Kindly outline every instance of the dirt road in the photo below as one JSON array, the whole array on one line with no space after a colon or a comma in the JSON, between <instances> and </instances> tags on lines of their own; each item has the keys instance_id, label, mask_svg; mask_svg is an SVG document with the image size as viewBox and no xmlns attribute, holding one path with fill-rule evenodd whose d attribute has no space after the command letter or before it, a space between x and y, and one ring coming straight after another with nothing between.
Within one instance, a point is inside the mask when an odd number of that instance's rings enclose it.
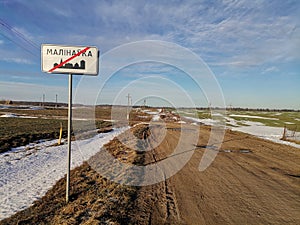
<instances>
[{"instance_id":1,"label":"dirt road","mask_svg":"<svg viewBox=\"0 0 300 225\"><path fill-rule=\"evenodd\" d=\"M110 161L105 159L104 149L88 161L71 172L71 202L65 205L65 179L61 179L43 198L35 202L32 207L24 210L7 219L0 221L0 224L137 224L150 224L154 225L171 224L300 224L300 153L299 149L275 143L242 133L227 130L220 149L213 163L203 173L198 170L200 160L206 150L217 151L207 146L211 128L207 126L200 126L199 138L194 143L197 126L183 125L171 123L164 127L158 124L151 126L137 126L126 132L117 139L112 140L106 147L107 152L120 162L130 165L148 166L158 164L169 158L177 159L160 168L164 171L159 179L169 177L173 169L180 169L180 163L191 157L180 171L173 176L158 183L152 185L137 187L123 185L113 182L97 170L97 165L104 167L108 173L114 174L115 178L129 178L135 172L114 166ZM145 174L139 173L137 179L144 181L149 181ZM128 136L131 131L137 137L135 141ZM136 147L143 151L136 151Z\"/></svg>"},{"instance_id":2,"label":"dirt road","mask_svg":"<svg viewBox=\"0 0 300 225\"><path fill-rule=\"evenodd\" d=\"M176 175L165 181L158 184L140 188L134 215L141 215L135 222L145 224L273 224L300 224L300 154L299 150L291 147L274 143L245 134L234 132L228 130L219 153L210 167L202 172L197 169L206 146L210 129L206 127L201 127L198 144L192 159ZM180 129L168 129L167 134L161 144L152 151L146 153L145 164L152 163L165 158L167 153L171 153L178 142L180 134ZM159 136L159 129L151 131L156 134L149 137L149 145L156 145L154 136Z\"/></svg>"}]
</instances>

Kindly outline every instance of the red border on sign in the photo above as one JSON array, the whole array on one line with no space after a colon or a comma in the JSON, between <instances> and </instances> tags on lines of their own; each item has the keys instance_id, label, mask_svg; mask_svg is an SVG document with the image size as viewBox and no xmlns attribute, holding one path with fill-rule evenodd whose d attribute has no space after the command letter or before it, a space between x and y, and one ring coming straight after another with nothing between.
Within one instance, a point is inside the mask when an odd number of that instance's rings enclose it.
<instances>
[{"instance_id":1,"label":"red border on sign","mask_svg":"<svg viewBox=\"0 0 300 225\"><path fill-rule=\"evenodd\" d=\"M54 67L47 72L52 72L56 69L62 66L68 62L81 54L85 52L89 49L91 48L89 47L87 47L85 48L76 54L64 61Z\"/></svg>"}]
</instances>

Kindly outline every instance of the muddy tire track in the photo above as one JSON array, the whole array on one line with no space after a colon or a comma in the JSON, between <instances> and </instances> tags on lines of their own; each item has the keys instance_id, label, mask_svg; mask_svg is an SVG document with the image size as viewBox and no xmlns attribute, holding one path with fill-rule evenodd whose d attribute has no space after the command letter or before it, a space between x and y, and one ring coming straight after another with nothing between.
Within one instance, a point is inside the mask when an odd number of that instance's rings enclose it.
<instances>
[{"instance_id":1,"label":"muddy tire track","mask_svg":"<svg viewBox=\"0 0 300 225\"><path fill-rule=\"evenodd\" d=\"M132 222L135 224L182 224L180 217L176 195L173 187L170 181L166 179L166 175L163 173L164 179L162 182L148 186L142 187L140 188L136 204L134 209L144 209L142 210L137 210L136 214L142 214L139 220L136 219ZM145 145L144 148L150 150L144 153L145 160L144 165L155 164L166 157L166 152L161 152L161 150L156 147L160 139L159 135L161 135L161 129L165 129L158 127L154 127L148 130L143 135ZM168 150L172 149L169 144L167 140L164 140L165 144Z\"/></svg>"}]
</instances>

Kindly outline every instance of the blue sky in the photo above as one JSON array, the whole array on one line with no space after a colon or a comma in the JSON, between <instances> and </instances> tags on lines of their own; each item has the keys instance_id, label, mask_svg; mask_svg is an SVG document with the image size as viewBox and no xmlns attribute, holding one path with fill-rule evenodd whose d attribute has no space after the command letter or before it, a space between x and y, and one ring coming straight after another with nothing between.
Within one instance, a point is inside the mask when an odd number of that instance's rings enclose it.
<instances>
[{"instance_id":1,"label":"blue sky","mask_svg":"<svg viewBox=\"0 0 300 225\"><path fill-rule=\"evenodd\" d=\"M60 101L66 102L68 79L66 75L56 75L41 73L40 45L44 43L75 45L86 45L97 46L104 55L120 45L143 40L156 40L174 43L190 50L203 60L216 78L224 96L225 104L237 107L262 108L287 108L300 109L300 27L300 1L229 0L203 1L105 1L97 0L86 1L0 0L0 99L40 101L44 93L47 101L54 101L57 93ZM167 65L157 62L143 62L122 68L113 75L103 88L97 103L111 103L126 104L127 99L122 97L116 100L115 96L119 93L131 92L133 103L146 97L151 93L144 90L161 89L157 92L152 94L177 105L187 106L186 100L177 96L173 89L182 89L192 100L196 106L206 106L214 99L207 99L205 91L196 88L188 75L173 65ZM91 103L86 99L95 93L85 88L77 102ZM88 78L92 82L101 82L101 67L99 76ZM76 75L74 85L74 91L82 78ZM167 78L169 84L164 84L160 78ZM122 90L127 86L131 87L127 90ZM146 53L152 49L145 49Z\"/></svg>"}]
</instances>

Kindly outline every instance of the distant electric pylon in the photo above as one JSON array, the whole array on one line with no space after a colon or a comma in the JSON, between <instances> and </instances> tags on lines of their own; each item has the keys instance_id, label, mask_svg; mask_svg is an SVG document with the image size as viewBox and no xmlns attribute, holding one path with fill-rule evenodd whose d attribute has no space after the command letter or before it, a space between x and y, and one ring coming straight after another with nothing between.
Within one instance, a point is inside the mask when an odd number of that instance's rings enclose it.
<instances>
[{"instance_id":1,"label":"distant electric pylon","mask_svg":"<svg viewBox=\"0 0 300 225\"><path fill-rule=\"evenodd\" d=\"M210 117L212 116L211 111L211 102L209 102L208 105L208 109Z\"/></svg>"},{"instance_id":2,"label":"distant electric pylon","mask_svg":"<svg viewBox=\"0 0 300 225\"><path fill-rule=\"evenodd\" d=\"M42 101L42 105L44 108L45 100L45 94L43 94Z\"/></svg>"},{"instance_id":3,"label":"distant electric pylon","mask_svg":"<svg viewBox=\"0 0 300 225\"><path fill-rule=\"evenodd\" d=\"M128 93L129 94L125 97L128 99L127 106L127 120L129 120L129 112L130 104L132 101L130 94Z\"/></svg>"}]
</instances>

